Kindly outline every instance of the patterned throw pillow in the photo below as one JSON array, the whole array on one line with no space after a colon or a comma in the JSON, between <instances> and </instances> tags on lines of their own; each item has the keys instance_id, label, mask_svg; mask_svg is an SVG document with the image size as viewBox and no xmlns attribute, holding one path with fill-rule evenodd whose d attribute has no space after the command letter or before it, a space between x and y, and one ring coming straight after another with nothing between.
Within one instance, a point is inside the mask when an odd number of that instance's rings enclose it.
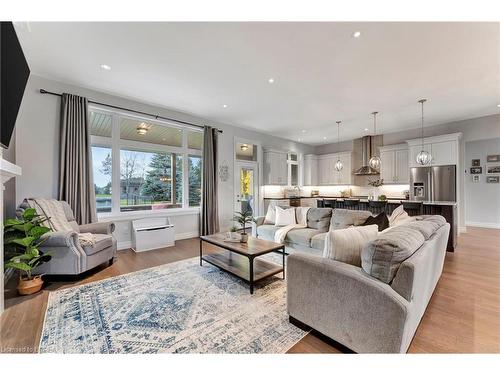
<instances>
[{"instance_id":1,"label":"patterned throw pillow","mask_svg":"<svg viewBox=\"0 0 500 375\"><path fill-rule=\"evenodd\" d=\"M415 221L415 217L410 217L406 211L404 211L403 205L400 205L394 210L389 218L389 226L392 227L396 226L413 221Z\"/></svg>"},{"instance_id":2,"label":"patterned throw pillow","mask_svg":"<svg viewBox=\"0 0 500 375\"><path fill-rule=\"evenodd\" d=\"M323 257L350 264L361 268L361 251L366 243L377 238L378 231L376 225L371 225L369 226L361 226L335 230L328 232L325 241L325 246L323 254Z\"/></svg>"}]
</instances>

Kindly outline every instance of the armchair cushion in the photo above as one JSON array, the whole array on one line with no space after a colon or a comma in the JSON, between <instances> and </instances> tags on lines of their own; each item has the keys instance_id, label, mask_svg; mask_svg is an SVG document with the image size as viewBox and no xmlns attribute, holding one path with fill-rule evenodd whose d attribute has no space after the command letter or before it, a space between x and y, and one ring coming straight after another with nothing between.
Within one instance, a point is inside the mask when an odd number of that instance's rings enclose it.
<instances>
[{"instance_id":1,"label":"armchair cushion","mask_svg":"<svg viewBox=\"0 0 500 375\"><path fill-rule=\"evenodd\" d=\"M94 234L95 239L96 243L92 246L83 246L83 249L88 256L99 252L109 247L113 246L113 238L111 235L105 234Z\"/></svg>"}]
</instances>

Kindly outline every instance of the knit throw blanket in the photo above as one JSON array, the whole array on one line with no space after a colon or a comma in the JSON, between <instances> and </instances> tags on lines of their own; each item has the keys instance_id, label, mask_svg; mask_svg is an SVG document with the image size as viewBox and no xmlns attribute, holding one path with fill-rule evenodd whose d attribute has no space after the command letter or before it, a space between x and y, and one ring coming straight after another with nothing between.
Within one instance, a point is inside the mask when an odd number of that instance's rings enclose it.
<instances>
[{"instance_id":1,"label":"knit throw blanket","mask_svg":"<svg viewBox=\"0 0 500 375\"><path fill-rule=\"evenodd\" d=\"M38 215L39 215L48 219L41 225L44 225L56 232L60 231L64 232L71 231L75 231L75 230L68 221L66 217L62 203L54 199L32 198L28 200L29 206L35 209ZM78 233L79 242L81 246L93 246L96 241L94 235L91 233Z\"/></svg>"}]
</instances>

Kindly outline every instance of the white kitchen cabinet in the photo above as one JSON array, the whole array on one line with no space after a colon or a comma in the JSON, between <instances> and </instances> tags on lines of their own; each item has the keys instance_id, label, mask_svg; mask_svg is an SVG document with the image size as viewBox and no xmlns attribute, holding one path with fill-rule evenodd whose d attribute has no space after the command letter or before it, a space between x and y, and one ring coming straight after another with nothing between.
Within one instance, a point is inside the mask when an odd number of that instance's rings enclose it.
<instances>
[{"instance_id":1,"label":"white kitchen cabinet","mask_svg":"<svg viewBox=\"0 0 500 375\"><path fill-rule=\"evenodd\" d=\"M454 133L438 136L424 138L424 145L423 149L431 154L431 161L430 166L455 165L459 165L459 141L463 133ZM417 163L416 160L417 155L422 149L422 142L420 138L406 141L409 146L409 167L423 167Z\"/></svg>"},{"instance_id":2,"label":"white kitchen cabinet","mask_svg":"<svg viewBox=\"0 0 500 375\"><path fill-rule=\"evenodd\" d=\"M380 178L383 179L386 184L409 184L409 155L408 146L405 144L396 145L384 146L379 148L381 161L380 174Z\"/></svg>"},{"instance_id":3,"label":"white kitchen cabinet","mask_svg":"<svg viewBox=\"0 0 500 375\"><path fill-rule=\"evenodd\" d=\"M304 181L303 186L315 186L319 184L318 179L318 157L315 155L305 155L304 160Z\"/></svg>"},{"instance_id":4,"label":"white kitchen cabinet","mask_svg":"<svg viewBox=\"0 0 500 375\"><path fill-rule=\"evenodd\" d=\"M285 152L270 150L265 150L263 154L264 158L264 185L288 185L288 174L287 153Z\"/></svg>"},{"instance_id":5,"label":"white kitchen cabinet","mask_svg":"<svg viewBox=\"0 0 500 375\"><path fill-rule=\"evenodd\" d=\"M344 152L346 153L341 153L322 155L318 156L318 179L319 185L348 185L352 183L352 157L351 152ZM335 170L335 163L340 159L343 164L343 168L340 172Z\"/></svg>"},{"instance_id":6,"label":"white kitchen cabinet","mask_svg":"<svg viewBox=\"0 0 500 375\"><path fill-rule=\"evenodd\" d=\"M438 166L439 165L452 165L457 164L457 157L456 159L457 152L458 142L452 141L448 141L444 142L440 142L432 143L431 147L432 165Z\"/></svg>"}]
</instances>

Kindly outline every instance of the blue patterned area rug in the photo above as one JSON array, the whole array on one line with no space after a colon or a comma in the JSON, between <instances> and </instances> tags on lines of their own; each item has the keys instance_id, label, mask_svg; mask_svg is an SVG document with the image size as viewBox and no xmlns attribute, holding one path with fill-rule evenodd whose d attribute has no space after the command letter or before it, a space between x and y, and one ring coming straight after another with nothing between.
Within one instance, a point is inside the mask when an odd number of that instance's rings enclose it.
<instances>
[{"instance_id":1,"label":"blue patterned area rug","mask_svg":"<svg viewBox=\"0 0 500 375\"><path fill-rule=\"evenodd\" d=\"M254 294L250 296L248 284L206 263L201 268L197 257L87 284L50 293L39 349L39 353L284 353L308 333L289 323L286 311L286 283L279 277L271 278L256 288Z\"/></svg>"}]
</instances>

